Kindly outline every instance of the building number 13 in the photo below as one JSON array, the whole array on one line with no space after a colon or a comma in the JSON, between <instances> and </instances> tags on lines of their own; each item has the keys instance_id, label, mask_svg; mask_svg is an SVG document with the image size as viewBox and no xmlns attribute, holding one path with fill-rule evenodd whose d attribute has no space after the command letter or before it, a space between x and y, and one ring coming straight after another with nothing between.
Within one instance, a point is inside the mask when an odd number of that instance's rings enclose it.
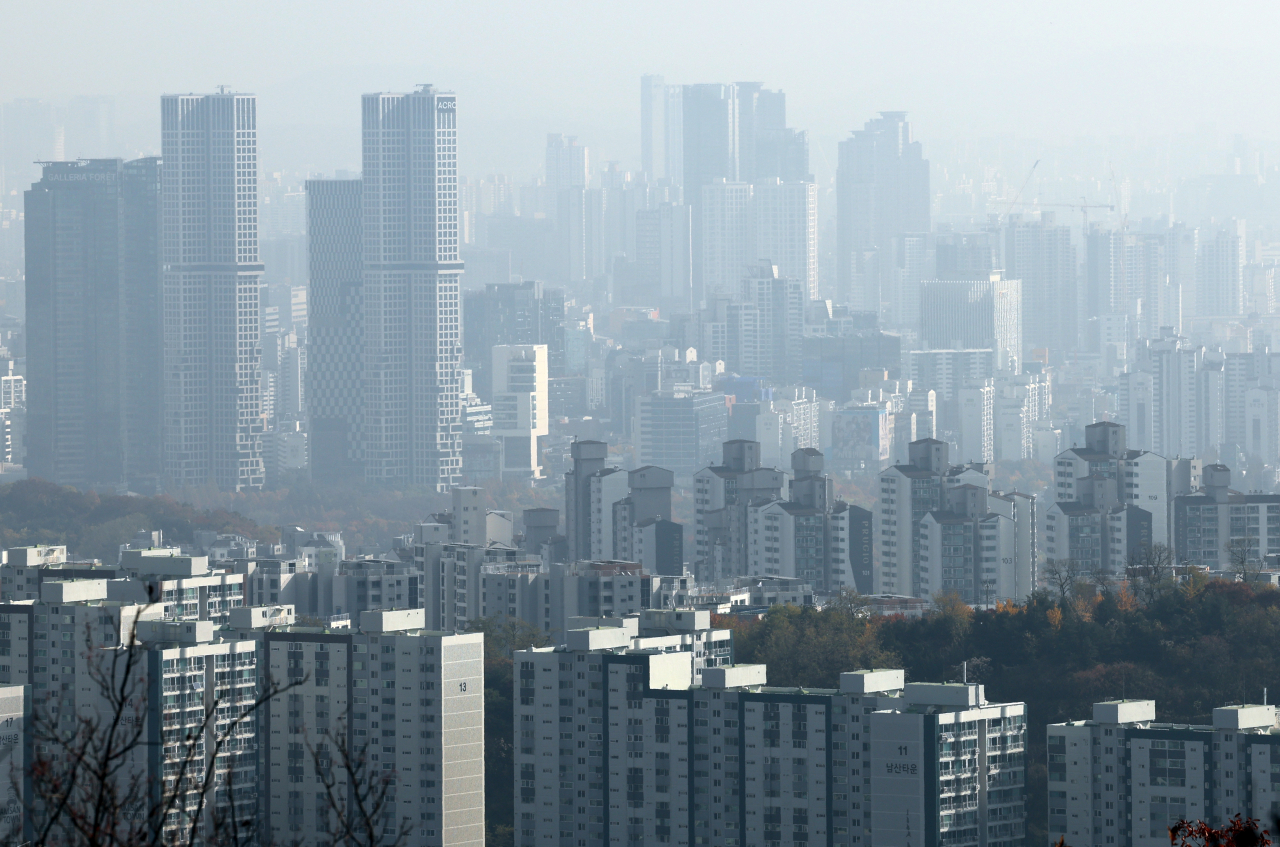
<instances>
[{"instance_id":1,"label":"building number 13","mask_svg":"<svg viewBox=\"0 0 1280 847\"><path fill-rule=\"evenodd\" d=\"M467 688L467 682L459 682L459 688L460 692L466 692Z\"/></svg>"}]
</instances>

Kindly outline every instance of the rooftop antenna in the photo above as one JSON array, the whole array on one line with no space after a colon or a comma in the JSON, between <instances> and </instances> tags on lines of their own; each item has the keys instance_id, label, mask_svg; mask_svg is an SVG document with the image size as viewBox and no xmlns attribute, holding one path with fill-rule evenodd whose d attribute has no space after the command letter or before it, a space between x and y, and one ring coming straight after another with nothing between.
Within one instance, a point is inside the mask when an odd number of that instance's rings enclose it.
<instances>
[{"instance_id":1,"label":"rooftop antenna","mask_svg":"<svg viewBox=\"0 0 1280 847\"><path fill-rule=\"evenodd\" d=\"M967 660L962 662L962 679L963 683L967 685Z\"/></svg>"}]
</instances>

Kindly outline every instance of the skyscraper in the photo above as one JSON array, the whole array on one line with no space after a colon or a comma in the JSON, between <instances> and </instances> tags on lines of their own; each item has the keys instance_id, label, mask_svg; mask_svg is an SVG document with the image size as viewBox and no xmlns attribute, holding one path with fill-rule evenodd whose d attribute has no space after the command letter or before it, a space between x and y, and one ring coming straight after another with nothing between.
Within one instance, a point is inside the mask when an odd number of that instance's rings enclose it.
<instances>
[{"instance_id":1,"label":"skyscraper","mask_svg":"<svg viewBox=\"0 0 1280 847\"><path fill-rule=\"evenodd\" d=\"M732 297L741 281L755 264L753 253L754 228L753 221L752 186L746 183L718 180L700 188L701 198L698 233L701 239L700 260L701 298L708 302Z\"/></svg>"},{"instance_id":2,"label":"skyscraper","mask_svg":"<svg viewBox=\"0 0 1280 847\"><path fill-rule=\"evenodd\" d=\"M128 487L154 493L158 474L160 410L160 333L158 237L159 161L153 158L124 163L119 158L45 163L42 179L25 194L29 434L27 463L31 474L60 483L88 487Z\"/></svg>"},{"instance_id":3,"label":"skyscraper","mask_svg":"<svg viewBox=\"0 0 1280 847\"><path fill-rule=\"evenodd\" d=\"M996 351L996 367L1017 374L1022 360L1022 286L1020 280L1003 279L1000 271L993 271L987 280L940 280L923 282L921 293L920 341L927 349L992 349Z\"/></svg>"},{"instance_id":4,"label":"skyscraper","mask_svg":"<svg viewBox=\"0 0 1280 847\"><path fill-rule=\"evenodd\" d=\"M636 212L636 256L641 280L651 296L656 294L659 307L664 313L692 313L694 308L692 300L692 267L690 206L684 204L662 203L656 207Z\"/></svg>"},{"instance_id":5,"label":"skyscraper","mask_svg":"<svg viewBox=\"0 0 1280 847\"><path fill-rule=\"evenodd\" d=\"M755 258L776 265L779 276L799 280L803 283L806 299L816 299L818 295L817 187L813 182L788 181L773 178L757 180L754 186Z\"/></svg>"},{"instance_id":6,"label":"skyscraper","mask_svg":"<svg viewBox=\"0 0 1280 847\"><path fill-rule=\"evenodd\" d=\"M739 106L739 176L743 181L754 182L773 180L812 182L809 170L807 133L786 127L786 98L784 92L764 89L761 83L751 82L737 82Z\"/></svg>"},{"instance_id":7,"label":"skyscraper","mask_svg":"<svg viewBox=\"0 0 1280 847\"><path fill-rule=\"evenodd\" d=\"M1026 219L1018 215L1010 216L1004 232L1006 273L1011 278L1022 279L1023 326L1023 342L1029 349L1045 348L1063 351L1075 348L1078 339L1077 280L1076 257L1069 226L1057 224L1052 212L1042 212L1038 221Z\"/></svg>"},{"instance_id":8,"label":"skyscraper","mask_svg":"<svg viewBox=\"0 0 1280 847\"><path fill-rule=\"evenodd\" d=\"M222 92L208 95L165 95L162 99L162 233L164 345L164 475L174 487L214 484L225 491L261 487L264 479L261 446L263 427L260 405L261 362L259 292L260 265L257 238L258 174L255 96Z\"/></svg>"},{"instance_id":9,"label":"skyscraper","mask_svg":"<svg viewBox=\"0 0 1280 847\"><path fill-rule=\"evenodd\" d=\"M686 201L692 208L692 249L694 261L694 302L700 302L710 294L704 290L703 235L703 189L721 180L735 184L739 179L738 116L737 86L730 84L685 85L682 90L682 144L683 190Z\"/></svg>"},{"instance_id":10,"label":"skyscraper","mask_svg":"<svg viewBox=\"0 0 1280 847\"><path fill-rule=\"evenodd\" d=\"M1197 317L1214 317L1243 314L1245 304L1243 270L1246 261L1245 222L1241 220L1232 220L1221 225L1201 228L1197 253L1197 287L1195 305Z\"/></svg>"},{"instance_id":11,"label":"skyscraper","mask_svg":"<svg viewBox=\"0 0 1280 847\"><path fill-rule=\"evenodd\" d=\"M430 486L442 491L461 480L461 430L459 396L461 352L459 278L464 266L459 257L455 95L425 84L409 94L367 94L362 97L364 258L364 458L366 478L372 481Z\"/></svg>"},{"instance_id":12,"label":"skyscraper","mask_svg":"<svg viewBox=\"0 0 1280 847\"><path fill-rule=\"evenodd\" d=\"M642 75L641 80L641 167L648 178L655 179L667 176L666 148L666 87L662 75Z\"/></svg>"},{"instance_id":13,"label":"skyscraper","mask_svg":"<svg viewBox=\"0 0 1280 847\"><path fill-rule=\"evenodd\" d=\"M854 297L853 286L858 269L855 264L858 251L879 250L882 254L881 261L887 268L887 252L892 238L904 233L925 233L930 232L929 165L923 157L920 143L912 140L905 112L881 112L879 118L868 121L862 131L854 131L850 138L840 143L837 176L837 286L840 298Z\"/></svg>"},{"instance_id":14,"label":"skyscraper","mask_svg":"<svg viewBox=\"0 0 1280 847\"><path fill-rule=\"evenodd\" d=\"M313 479L336 482L362 477L360 436L363 325L362 298L361 208L362 182L357 179L306 181L308 256L310 286L307 377Z\"/></svg>"},{"instance_id":15,"label":"skyscraper","mask_svg":"<svg viewBox=\"0 0 1280 847\"><path fill-rule=\"evenodd\" d=\"M547 135L546 156L546 185L552 192L571 188L584 189L589 186L590 178L589 149L578 144L576 137L552 133Z\"/></svg>"},{"instance_id":16,"label":"skyscraper","mask_svg":"<svg viewBox=\"0 0 1280 847\"><path fill-rule=\"evenodd\" d=\"M547 346L543 344L527 345L496 345L491 350L493 368L491 373L494 420L492 432L503 444L503 478L536 480L542 476L540 441L549 433L549 416Z\"/></svg>"}]
</instances>

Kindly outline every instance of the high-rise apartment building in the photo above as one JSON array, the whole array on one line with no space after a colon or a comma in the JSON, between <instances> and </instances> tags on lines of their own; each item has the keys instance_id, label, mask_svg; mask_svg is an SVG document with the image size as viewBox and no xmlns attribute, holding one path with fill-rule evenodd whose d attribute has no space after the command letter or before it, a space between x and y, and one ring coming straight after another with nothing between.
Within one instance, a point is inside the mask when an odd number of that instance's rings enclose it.
<instances>
[{"instance_id":1,"label":"high-rise apartment building","mask_svg":"<svg viewBox=\"0 0 1280 847\"><path fill-rule=\"evenodd\" d=\"M592 479L607 467L608 445L604 442L591 440L573 441L571 447L572 469L565 473L565 532L570 562L591 558L592 540ZM616 472L616 467L607 469Z\"/></svg>"},{"instance_id":2,"label":"high-rise apartment building","mask_svg":"<svg viewBox=\"0 0 1280 847\"><path fill-rule=\"evenodd\" d=\"M554 192L564 189L585 189L591 186L589 149L577 143L576 137L559 134L548 134L546 148L545 171L546 184L549 190Z\"/></svg>"},{"instance_id":3,"label":"high-rise apartment building","mask_svg":"<svg viewBox=\"0 0 1280 847\"><path fill-rule=\"evenodd\" d=\"M694 301L700 302L710 296L710 287L704 282L703 241L704 222L703 217L704 189L720 180L730 183L739 182L739 139L737 86L730 84L699 84L684 86L682 90L682 151L683 189L685 201L692 206L694 274Z\"/></svg>"},{"instance_id":4,"label":"high-rise apartment building","mask_svg":"<svg viewBox=\"0 0 1280 847\"><path fill-rule=\"evenodd\" d=\"M690 313L694 312L692 264L692 224L690 206L682 204L662 203L653 208L636 212L636 260L641 283L649 298L656 302L662 313Z\"/></svg>"},{"instance_id":5,"label":"high-rise apartment building","mask_svg":"<svg viewBox=\"0 0 1280 847\"><path fill-rule=\"evenodd\" d=\"M1138 448L1151 450L1165 456L1195 456L1218 450L1227 442L1229 417L1240 415L1240 405L1235 405L1230 416L1226 405L1228 396L1238 404L1242 401L1234 367L1228 371L1226 357L1220 352L1208 350L1166 329L1160 337L1143 340L1135 346L1126 372L1119 375L1117 397L1117 418L1127 427L1129 442ZM1228 382L1234 390L1228 395Z\"/></svg>"},{"instance_id":6,"label":"high-rise apartment building","mask_svg":"<svg viewBox=\"0 0 1280 847\"><path fill-rule=\"evenodd\" d=\"M1046 348L1061 351L1075 349L1079 338L1076 253L1072 244L1070 226L1056 224L1052 212L1042 212L1039 220L1026 219L1018 215L1010 216L1004 232L1005 271L1009 278L1022 280L1023 343L1030 350Z\"/></svg>"},{"instance_id":7,"label":"high-rise apartment building","mask_svg":"<svg viewBox=\"0 0 1280 847\"><path fill-rule=\"evenodd\" d=\"M1128 446L1126 426L1111 422L1097 422L1085 428L1085 446L1067 449L1054 457L1055 503L1046 510L1046 554L1049 558L1074 559L1091 571L1102 570L1114 574L1124 573L1131 555L1139 555L1152 544L1174 545L1175 500L1200 488L1202 472L1200 460L1184 458L1167 459L1151 451L1132 449Z\"/></svg>"},{"instance_id":8,"label":"high-rise apartment building","mask_svg":"<svg viewBox=\"0 0 1280 847\"><path fill-rule=\"evenodd\" d=\"M694 476L696 526L695 531L695 569L700 581L707 583L747 574L748 519L750 503L760 500L780 500L786 475L784 471L761 465L761 444L751 440L733 440L722 443L722 460L720 464L702 468Z\"/></svg>"},{"instance_id":9,"label":"high-rise apartment building","mask_svg":"<svg viewBox=\"0 0 1280 847\"><path fill-rule=\"evenodd\" d=\"M308 308L308 357L306 370L312 479L336 483L362 477L361 452L363 297L361 218L362 182L357 179L323 180L306 182L308 258L310 289Z\"/></svg>"},{"instance_id":10,"label":"high-rise apartment building","mask_svg":"<svg viewBox=\"0 0 1280 847\"><path fill-rule=\"evenodd\" d=\"M461 480L460 370L462 351L459 281L463 266L459 256L456 96L425 84L409 94L367 94L362 99L363 145L362 183L364 291L363 461L367 480L382 483L424 485L442 491Z\"/></svg>"},{"instance_id":11,"label":"high-rise apartment building","mask_svg":"<svg viewBox=\"0 0 1280 847\"><path fill-rule=\"evenodd\" d=\"M968 603L992 603L1005 599L1023 600L1036 586L1036 505L1034 496L992 490L985 464L950 465L948 444L935 439L921 439L909 444L909 464L892 466L880 474L880 496L875 507L873 581L873 592L935 598L941 593L955 592Z\"/></svg>"},{"instance_id":12,"label":"high-rise apartment building","mask_svg":"<svg viewBox=\"0 0 1280 847\"><path fill-rule=\"evenodd\" d=\"M1210 724L1178 724L1156 721L1156 703L1152 700L1114 700L1094 704L1092 719L1050 724L1047 729L1048 803L1048 845L1063 839L1070 844L1125 844L1142 847L1168 844L1170 828L1181 821L1203 821L1214 827L1224 827L1236 816L1267 820L1280 801L1280 783L1273 780L1280 762L1275 706L1242 704L1213 708Z\"/></svg>"},{"instance_id":13,"label":"high-rise apartment building","mask_svg":"<svg viewBox=\"0 0 1280 847\"><path fill-rule=\"evenodd\" d=\"M929 171L920 143L913 140L905 112L883 112L840 144L837 174L837 218L836 273L838 300L879 304L879 295L869 299L853 289L857 282L879 289L884 270L889 267L891 242L894 237L907 233L928 233L930 229ZM863 269L860 259L866 251L878 251L877 270Z\"/></svg>"},{"instance_id":14,"label":"high-rise apartment building","mask_svg":"<svg viewBox=\"0 0 1280 847\"><path fill-rule=\"evenodd\" d=\"M641 169L651 180L667 176L666 143L666 93L667 87L661 75L642 75L641 80L641 106L640 110L641 128Z\"/></svg>"},{"instance_id":15,"label":"high-rise apartment building","mask_svg":"<svg viewBox=\"0 0 1280 847\"><path fill-rule=\"evenodd\" d=\"M227 491L259 487L263 485L259 284L262 268L258 253L258 169L255 95L224 93L206 95L165 95L162 99L162 230L164 357L164 476L173 487L213 484Z\"/></svg>"},{"instance_id":16,"label":"high-rise apartment building","mask_svg":"<svg viewBox=\"0 0 1280 847\"><path fill-rule=\"evenodd\" d=\"M46 163L42 178L25 194L27 345L28 472L60 484L155 493L159 485L161 428L162 331L159 242L160 160L149 158L128 162L106 159Z\"/></svg>"},{"instance_id":17,"label":"high-rise apartment building","mask_svg":"<svg viewBox=\"0 0 1280 847\"><path fill-rule=\"evenodd\" d=\"M1243 314L1245 306L1244 279L1244 266L1246 262L1246 229L1244 220L1233 220L1220 226L1202 228L1199 234L1197 249L1195 311L1197 317L1220 317Z\"/></svg>"},{"instance_id":18,"label":"high-rise apartment building","mask_svg":"<svg viewBox=\"0 0 1280 847\"><path fill-rule=\"evenodd\" d=\"M762 260L746 268L736 288L739 293L734 302L722 305L725 314L727 363L730 369L744 376L765 378L777 385L798 383L801 373L801 346L803 341L805 308L808 300L805 281L780 275L776 266Z\"/></svg>"},{"instance_id":19,"label":"high-rise apartment building","mask_svg":"<svg viewBox=\"0 0 1280 847\"><path fill-rule=\"evenodd\" d=\"M757 183L778 180L790 182L813 182L809 170L807 133L786 127L786 97L784 92L765 89L760 82L738 82L739 118L740 178L744 181Z\"/></svg>"},{"instance_id":20,"label":"high-rise apartment building","mask_svg":"<svg viewBox=\"0 0 1280 847\"><path fill-rule=\"evenodd\" d=\"M1202 468L1200 489L1191 493L1183 493L1173 498L1173 545L1176 561L1218 572L1231 573L1247 568L1258 570L1265 558L1280 553L1280 494L1242 493L1231 489L1231 470L1223 464L1209 464Z\"/></svg>"},{"instance_id":21,"label":"high-rise apartment building","mask_svg":"<svg viewBox=\"0 0 1280 847\"><path fill-rule=\"evenodd\" d=\"M607 629L571 631L567 646L515 652L519 697L514 713L516 845L638 843L733 845L781 843L845 845L975 844L1004 847L1022 843L1025 831L1025 703L988 703L981 685L905 683L902 670L842 672L838 689L768 688L764 665L707 666L696 680L689 653L667 653Z\"/></svg>"},{"instance_id":22,"label":"high-rise apartment building","mask_svg":"<svg viewBox=\"0 0 1280 847\"><path fill-rule=\"evenodd\" d=\"M562 288L548 287L536 279L521 282L490 283L482 290L469 291L464 295L463 312L464 353L467 365L471 369L475 393L486 402L492 402L491 348L498 345L546 345L548 374L552 378L564 376L566 369L565 324L565 293Z\"/></svg>"},{"instance_id":23,"label":"high-rise apartment building","mask_svg":"<svg viewBox=\"0 0 1280 847\"><path fill-rule=\"evenodd\" d=\"M818 299L817 185L812 182L786 182L776 179L757 179L753 186L754 224L754 253L756 259L769 262L777 267L779 276L800 280L803 284L806 300Z\"/></svg>"},{"instance_id":24,"label":"high-rise apartment building","mask_svg":"<svg viewBox=\"0 0 1280 847\"><path fill-rule=\"evenodd\" d=\"M701 272L701 298L709 302L718 299L732 298L738 286L754 264L753 245L755 230L753 217L752 186L746 183L716 180L702 187L700 204Z\"/></svg>"},{"instance_id":25,"label":"high-rise apartment building","mask_svg":"<svg viewBox=\"0 0 1280 847\"><path fill-rule=\"evenodd\" d=\"M443 633L425 629L423 609L362 612L357 627L338 629L297 626L273 628L260 635L263 671L295 686L268 703L261 716L261 763L270 780L262 785L261 816L273 839L289 843L295 833L306 832L321 840L339 827L320 772L329 768L334 794L350 815L358 816L349 793L351 780L367 781L389 770L395 785L379 823L392 833L407 832L400 843L421 847L484 844L484 770L483 635ZM354 775L343 768L339 742L360 762Z\"/></svg>"},{"instance_id":26,"label":"high-rise apartment building","mask_svg":"<svg viewBox=\"0 0 1280 847\"><path fill-rule=\"evenodd\" d=\"M794 450L790 458L793 477L789 485L789 497L785 500L760 499L747 506L747 574L757 577L766 576L802 579L816 589L829 592L856 588L856 576L871 572L870 546L858 543L869 534L872 513L835 499L832 479L823 474L823 455L816 448Z\"/></svg>"},{"instance_id":27,"label":"high-rise apartment building","mask_svg":"<svg viewBox=\"0 0 1280 847\"><path fill-rule=\"evenodd\" d=\"M728 409L724 393L708 391L658 390L636 398L633 430L637 461L645 465L655 465L667 468L683 478L690 477L712 457L728 435Z\"/></svg>"},{"instance_id":28,"label":"high-rise apartment building","mask_svg":"<svg viewBox=\"0 0 1280 847\"><path fill-rule=\"evenodd\" d=\"M164 161L161 183L161 254L164 264L164 472L170 486L217 484L221 489L239 490L263 485L259 281L262 271L257 244L257 98L222 92L215 95L165 95L161 103L161 149Z\"/></svg>"}]
</instances>

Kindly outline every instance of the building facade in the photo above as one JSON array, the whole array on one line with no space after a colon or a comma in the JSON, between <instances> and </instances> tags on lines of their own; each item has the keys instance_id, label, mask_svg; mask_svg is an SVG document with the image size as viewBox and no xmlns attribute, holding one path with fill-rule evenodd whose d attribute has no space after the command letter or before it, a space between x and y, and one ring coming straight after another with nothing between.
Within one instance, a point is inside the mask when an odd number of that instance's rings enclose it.
<instances>
[{"instance_id":1,"label":"building facade","mask_svg":"<svg viewBox=\"0 0 1280 847\"><path fill-rule=\"evenodd\" d=\"M839 690L770 688L762 665L706 667L695 685L689 654L631 647L586 629L565 647L517 651L518 702L515 708L516 845L630 843L737 845L781 842L847 845L969 844L1008 847L1021 842L1025 827L1025 705L987 703L979 685L904 684L902 670L861 671L841 674Z\"/></svg>"},{"instance_id":2,"label":"building facade","mask_svg":"<svg viewBox=\"0 0 1280 847\"><path fill-rule=\"evenodd\" d=\"M25 193L27 378L25 387L27 412L26 464L29 473L60 484L155 493L158 487L161 434L162 329L159 244L160 160L150 158L129 162L113 159L45 163L42 178ZM14 395L0 400L0 406L11 407L24 401Z\"/></svg>"},{"instance_id":3,"label":"building facade","mask_svg":"<svg viewBox=\"0 0 1280 847\"><path fill-rule=\"evenodd\" d=\"M424 485L442 491L461 482L460 370L462 357L458 200L457 189L457 104L455 95L426 85L409 94L368 94L362 98L363 148L362 186L364 303L363 456L366 478L378 483Z\"/></svg>"},{"instance_id":4,"label":"building facade","mask_svg":"<svg viewBox=\"0 0 1280 847\"><path fill-rule=\"evenodd\" d=\"M362 477L361 451L363 299L361 221L362 182L354 179L324 180L306 182L309 291L307 362L306 375L312 479L335 482Z\"/></svg>"},{"instance_id":5,"label":"building facade","mask_svg":"<svg viewBox=\"0 0 1280 847\"><path fill-rule=\"evenodd\" d=\"M1169 843L1169 828L1180 821L1204 821L1214 827L1226 826L1234 815L1266 821L1280 798L1280 784L1274 778L1280 765L1280 742L1274 705L1234 705L1213 709L1211 725L1157 723L1154 700L1118 700L1094 704L1092 719L1053 724L1047 727L1048 787L1048 844L1063 838L1070 844L1162 845Z\"/></svg>"},{"instance_id":6,"label":"building facade","mask_svg":"<svg viewBox=\"0 0 1280 847\"><path fill-rule=\"evenodd\" d=\"M212 484L226 491L259 488L264 482L261 400L260 282L263 268L258 253L258 180L256 96L220 92L208 95L167 95L162 98L161 254L163 263L164 469L166 484L176 488Z\"/></svg>"}]
</instances>

